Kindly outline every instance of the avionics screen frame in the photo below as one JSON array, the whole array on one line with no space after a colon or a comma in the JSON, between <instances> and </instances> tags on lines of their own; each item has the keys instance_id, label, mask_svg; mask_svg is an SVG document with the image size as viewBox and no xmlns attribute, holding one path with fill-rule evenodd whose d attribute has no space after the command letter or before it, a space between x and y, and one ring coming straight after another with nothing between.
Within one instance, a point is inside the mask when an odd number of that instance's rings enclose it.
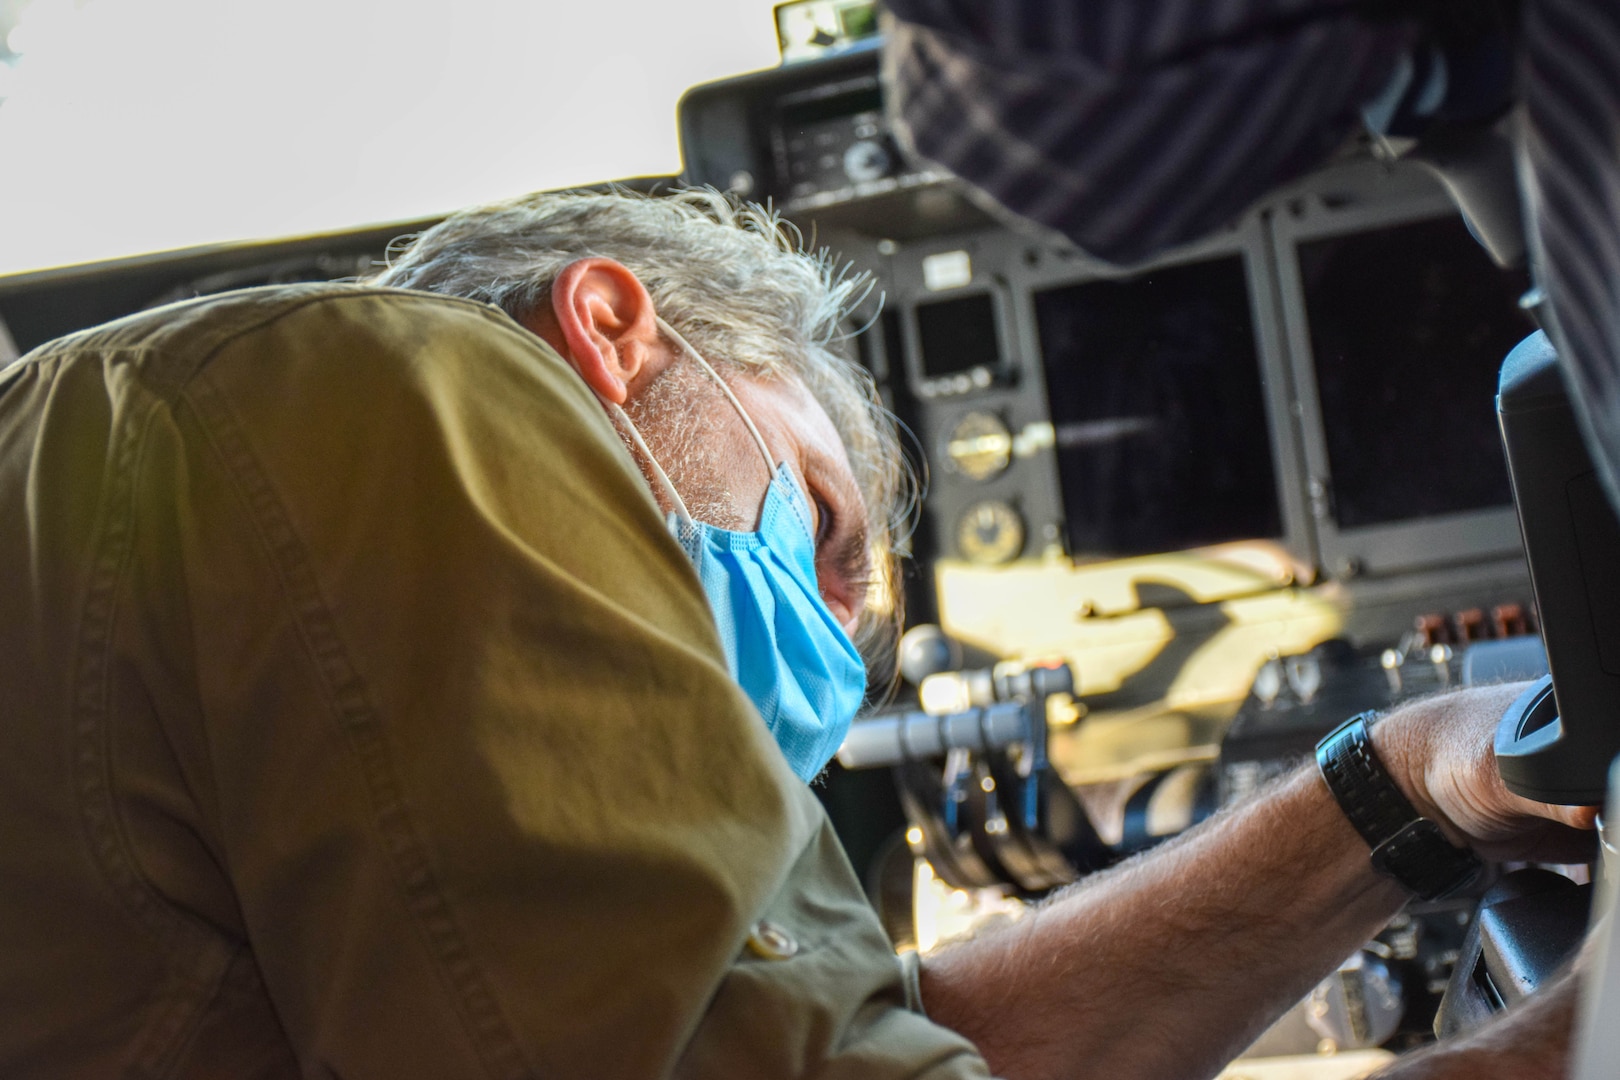
<instances>
[{"instance_id":1,"label":"avionics screen frame","mask_svg":"<svg viewBox=\"0 0 1620 1080\"><path fill-rule=\"evenodd\" d=\"M1235 537L1221 543L1254 541L1279 545L1301 569L1315 565L1316 557L1304 488L1303 460L1296 430L1291 420L1294 391L1272 276L1270 242L1262 215L1252 212L1222 233L1137 266L1115 267L1076 253L1068 257L1048 253L1037 262L1022 260L1012 263L1005 271L1016 318L1011 321L1018 337L1017 352L1024 360L1021 377L1036 382L1042 401L1050 405L1035 305L1035 294L1094 281L1130 279L1158 270L1233 256L1242 259L1272 461L1274 490L1280 525L1280 534L1270 537ZM1070 508L1062 504L1062 484L1056 452L1048 454L1066 536ZM1080 563L1120 558L1107 552L1072 551L1068 554Z\"/></svg>"},{"instance_id":2,"label":"avionics screen frame","mask_svg":"<svg viewBox=\"0 0 1620 1080\"><path fill-rule=\"evenodd\" d=\"M1484 561L1523 554L1517 520L1512 504L1363 526L1345 526L1339 522L1333 500L1334 484L1299 252L1301 245L1321 240L1459 216L1455 206L1434 181L1412 170L1387 177L1386 189L1369 198L1334 206L1313 194L1280 203L1271 223L1272 253L1280 295L1278 299L1298 403L1310 512L1323 569L1333 577L1346 578Z\"/></svg>"}]
</instances>

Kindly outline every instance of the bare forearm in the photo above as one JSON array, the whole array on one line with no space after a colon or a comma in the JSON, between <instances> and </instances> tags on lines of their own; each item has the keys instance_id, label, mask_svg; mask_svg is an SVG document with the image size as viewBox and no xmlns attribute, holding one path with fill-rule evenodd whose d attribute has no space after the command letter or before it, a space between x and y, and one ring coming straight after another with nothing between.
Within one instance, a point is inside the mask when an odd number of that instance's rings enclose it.
<instances>
[{"instance_id":1,"label":"bare forearm","mask_svg":"<svg viewBox=\"0 0 1620 1080\"><path fill-rule=\"evenodd\" d=\"M1366 848L1313 768L1305 769L1271 792L1137 861L1091 880L1003 932L941 953L923 967L922 997L932 1016L975 1039L997 1073L1015 1079L1043 1077L1191 1078L1212 1075L1265 1025L1381 926L1401 904L1404 890L1372 873ZM1573 827L1591 829L1593 809L1548 806L1519 799L1503 787L1490 748L1498 720L1523 687L1502 684L1408 703L1372 729L1377 755L1416 812L1435 821L1449 837L1489 859L1567 858L1591 846ZM1521 1020L1400 1066L1400 1080L1437 1080L1468 1076L1559 1076L1568 1029L1549 997ZM1527 1063L1520 1073L1467 1069L1496 1059ZM1529 1032L1543 1032L1546 1040L1527 1042Z\"/></svg>"},{"instance_id":2,"label":"bare forearm","mask_svg":"<svg viewBox=\"0 0 1620 1080\"><path fill-rule=\"evenodd\" d=\"M1268 795L1220 817L1151 854L1081 884L1003 931L942 951L923 965L923 999L932 1017L975 1040L997 1074L1018 1080L1037 1077L1181 1078L1212 1075L1275 1017L1387 921L1405 900L1402 889L1370 872L1367 851L1314 770L1303 770Z\"/></svg>"}]
</instances>

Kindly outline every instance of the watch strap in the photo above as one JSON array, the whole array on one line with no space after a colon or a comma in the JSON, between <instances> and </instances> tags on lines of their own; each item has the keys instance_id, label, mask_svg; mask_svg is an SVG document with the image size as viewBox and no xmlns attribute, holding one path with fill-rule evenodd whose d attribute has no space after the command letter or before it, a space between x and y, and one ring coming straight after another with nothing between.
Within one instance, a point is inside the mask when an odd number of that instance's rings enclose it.
<instances>
[{"instance_id":1,"label":"watch strap","mask_svg":"<svg viewBox=\"0 0 1620 1080\"><path fill-rule=\"evenodd\" d=\"M1366 711L1345 721L1316 746L1318 769L1348 820L1370 847L1373 869L1395 880L1424 900L1446 897L1472 883L1483 865L1471 851L1453 846L1434 822L1420 816L1388 775L1375 751L1368 730L1368 721L1376 714Z\"/></svg>"}]
</instances>

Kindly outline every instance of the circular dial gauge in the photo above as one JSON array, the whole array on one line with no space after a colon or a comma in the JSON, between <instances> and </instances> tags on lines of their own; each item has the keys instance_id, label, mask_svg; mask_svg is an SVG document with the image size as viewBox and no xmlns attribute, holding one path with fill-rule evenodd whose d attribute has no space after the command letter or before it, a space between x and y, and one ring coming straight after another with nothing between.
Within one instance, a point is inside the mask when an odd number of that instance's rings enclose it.
<instances>
[{"instance_id":1,"label":"circular dial gauge","mask_svg":"<svg viewBox=\"0 0 1620 1080\"><path fill-rule=\"evenodd\" d=\"M1016 558L1023 550L1025 531L1023 519L1014 507L1003 501L986 501L975 504L964 513L957 527L957 545L964 557L972 562L984 565L1000 564Z\"/></svg>"},{"instance_id":2,"label":"circular dial gauge","mask_svg":"<svg viewBox=\"0 0 1620 1080\"><path fill-rule=\"evenodd\" d=\"M881 179L889 173L892 163L890 155L880 142L872 139L863 139L850 144L843 156L843 166L846 176L854 183L870 182Z\"/></svg>"},{"instance_id":3,"label":"circular dial gauge","mask_svg":"<svg viewBox=\"0 0 1620 1080\"><path fill-rule=\"evenodd\" d=\"M1006 424L994 414L982 411L973 411L963 416L951 432L946 444L947 456L958 471L973 480L982 482L1002 472L1009 466L1012 456L1012 435Z\"/></svg>"}]
</instances>

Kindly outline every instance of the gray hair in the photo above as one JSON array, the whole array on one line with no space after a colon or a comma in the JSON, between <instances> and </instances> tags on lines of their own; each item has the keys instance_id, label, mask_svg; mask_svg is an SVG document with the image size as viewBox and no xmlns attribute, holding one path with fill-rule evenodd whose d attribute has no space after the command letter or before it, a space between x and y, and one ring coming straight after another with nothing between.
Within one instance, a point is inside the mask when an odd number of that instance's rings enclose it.
<instances>
[{"instance_id":1,"label":"gray hair","mask_svg":"<svg viewBox=\"0 0 1620 1080\"><path fill-rule=\"evenodd\" d=\"M873 280L823 251L806 250L797 231L771 210L705 189L689 189L651 198L624 191L539 193L458 212L423 234L394 241L389 267L371 280L375 284L439 292L493 303L520 320L548 300L555 276L574 260L590 257L610 257L630 269L647 289L657 312L709 360L758 374L795 376L827 412L840 436L866 504L877 584L858 640L871 661L886 653L901 616L894 551L914 508L916 483L902 456L894 423L879 399L871 375L850 356L843 321L870 293Z\"/></svg>"}]
</instances>

